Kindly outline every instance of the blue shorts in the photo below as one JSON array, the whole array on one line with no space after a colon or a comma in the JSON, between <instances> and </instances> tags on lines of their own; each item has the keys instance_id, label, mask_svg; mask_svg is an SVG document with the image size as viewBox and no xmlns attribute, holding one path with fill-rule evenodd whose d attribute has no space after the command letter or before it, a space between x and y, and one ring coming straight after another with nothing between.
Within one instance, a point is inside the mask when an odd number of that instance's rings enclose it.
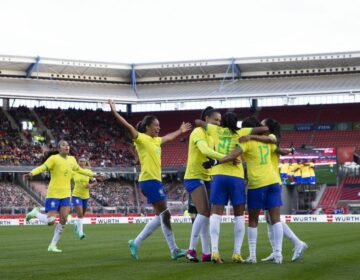
<instances>
[{"instance_id":1,"label":"blue shorts","mask_svg":"<svg viewBox=\"0 0 360 280\"><path fill-rule=\"evenodd\" d=\"M310 182L310 177L302 177L301 179L301 183L304 184L309 184Z\"/></svg>"},{"instance_id":2,"label":"blue shorts","mask_svg":"<svg viewBox=\"0 0 360 280\"><path fill-rule=\"evenodd\" d=\"M213 205L227 205L229 200L233 206L244 204L246 203L245 184L244 179L238 177L223 175L214 175L211 183L210 202Z\"/></svg>"},{"instance_id":3,"label":"blue shorts","mask_svg":"<svg viewBox=\"0 0 360 280\"><path fill-rule=\"evenodd\" d=\"M286 173L280 173L280 175L281 179L285 179L288 178L288 174Z\"/></svg>"},{"instance_id":4,"label":"blue shorts","mask_svg":"<svg viewBox=\"0 0 360 280\"><path fill-rule=\"evenodd\" d=\"M314 176L310 176L309 181L310 184L316 184L316 177Z\"/></svg>"},{"instance_id":5,"label":"blue shorts","mask_svg":"<svg viewBox=\"0 0 360 280\"><path fill-rule=\"evenodd\" d=\"M184 186L186 190L190 193L199 186L202 185L206 185L204 186L208 189L210 189L210 181L206 181L199 179L185 179L184 182Z\"/></svg>"},{"instance_id":6,"label":"blue shorts","mask_svg":"<svg viewBox=\"0 0 360 280\"><path fill-rule=\"evenodd\" d=\"M166 195L165 190L161 182L157 180L149 180L145 181L139 182L139 185L143 194L145 195L149 204L152 204L159 201L165 201L166 199Z\"/></svg>"},{"instance_id":7,"label":"blue shorts","mask_svg":"<svg viewBox=\"0 0 360 280\"><path fill-rule=\"evenodd\" d=\"M72 206L82 206L84 210L85 209L87 208L88 200L90 199L83 199L79 197L73 196L71 199Z\"/></svg>"},{"instance_id":8,"label":"blue shorts","mask_svg":"<svg viewBox=\"0 0 360 280\"><path fill-rule=\"evenodd\" d=\"M297 184L301 184L302 182L302 177L300 176L294 176L295 182Z\"/></svg>"},{"instance_id":9,"label":"blue shorts","mask_svg":"<svg viewBox=\"0 0 360 280\"><path fill-rule=\"evenodd\" d=\"M282 206L281 192L282 190L281 186L277 183L274 184L255 189L248 189L248 208L251 209L261 209L266 210Z\"/></svg>"},{"instance_id":10,"label":"blue shorts","mask_svg":"<svg viewBox=\"0 0 360 280\"><path fill-rule=\"evenodd\" d=\"M60 207L65 206L71 206L71 204L70 197L67 197L62 199L52 198L47 198L45 201L45 211L46 213L52 211L58 211L59 213Z\"/></svg>"}]
</instances>

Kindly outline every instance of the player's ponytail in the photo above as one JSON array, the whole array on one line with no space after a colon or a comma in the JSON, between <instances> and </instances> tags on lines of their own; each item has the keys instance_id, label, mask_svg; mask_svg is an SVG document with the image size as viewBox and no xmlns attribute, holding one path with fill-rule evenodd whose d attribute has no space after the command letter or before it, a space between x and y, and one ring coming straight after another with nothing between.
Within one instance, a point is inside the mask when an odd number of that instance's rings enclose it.
<instances>
[{"instance_id":1,"label":"player's ponytail","mask_svg":"<svg viewBox=\"0 0 360 280\"><path fill-rule=\"evenodd\" d=\"M59 153L58 149L57 148L52 146L51 144L49 147L50 148L49 151L46 151L43 156L41 160L41 164L42 164L51 156Z\"/></svg>"},{"instance_id":2,"label":"player's ponytail","mask_svg":"<svg viewBox=\"0 0 360 280\"><path fill-rule=\"evenodd\" d=\"M238 126L237 125L238 120L237 115L233 112L226 112L223 116L221 124L224 127L229 129L235 134L237 130L239 130Z\"/></svg>"},{"instance_id":3,"label":"player's ponytail","mask_svg":"<svg viewBox=\"0 0 360 280\"><path fill-rule=\"evenodd\" d=\"M201 113L200 118L202 121L206 121L206 117L210 117L215 113L219 113L219 111L218 110L213 108L212 106L209 106L205 108Z\"/></svg>"},{"instance_id":4,"label":"player's ponytail","mask_svg":"<svg viewBox=\"0 0 360 280\"><path fill-rule=\"evenodd\" d=\"M146 133L146 127L151 125L153 121L157 119L154 115L146 115L143 119L143 120L137 123L136 128L138 132L142 133Z\"/></svg>"}]
</instances>

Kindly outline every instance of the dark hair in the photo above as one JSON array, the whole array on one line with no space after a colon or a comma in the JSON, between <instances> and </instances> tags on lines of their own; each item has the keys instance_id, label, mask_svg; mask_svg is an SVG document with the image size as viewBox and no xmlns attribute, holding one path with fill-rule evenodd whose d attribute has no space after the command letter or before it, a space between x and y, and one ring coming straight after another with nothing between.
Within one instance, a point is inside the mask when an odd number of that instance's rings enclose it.
<instances>
[{"instance_id":1,"label":"dark hair","mask_svg":"<svg viewBox=\"0 0 360 280\"><path fill-rule=\"evenodd\" d=\"M223 116L221 123L222 126L228 128L234 133L236 133L237 129L238 131L239 129L237 126L238 119L236 114L233 112L226 112Z\"/></svg>"},{"instance_id":2,"label":"dark hair","mask_svg":"<svg viewBox=\"0 0 360 280\"><path fill-rule=\"evenodd\" d=\"M261 125L261 124L257 118L253 116L245 118L242 122L242 128L249 128L260 127Z\"/></svg>"},{"instance_id":3,"label":"dark hair","mask_svg":"<svg viewBox=\"0 0 360 280\"><path fill-rule=\"evenodd\" d=\"M281 136L281 129L280 122L279 124L276 120L269 118L268 118L264 120L265 125L269 128L269 131L270 133L275 135L278 143L280 142Z\"/></svg>"},{"instance_id":4,"label":"dark hair","mask_svg":"<svg viewBox=\"0 0 360 280\"><path fill-rule=\"evenodd\" d=\"M203 121L205 121L205 118L208 117L212 116L215 113L221 113L216 109L215 109L211 106L206 107L201 113L200 118Z\"/></svg>"},{"instance_id":5,"label":"dark hair","mask_svg":"<svg viewBox=\"0 0 360 280\"><path fill-rule=\"evenodd\" d=\"M143 119L143 120L137 123L136 128L140 133L145 133L146 131L146 126L150 126L155 119L158 119L153 115L146 115Z\"/></svg>"},{"instance_id":6,"label":"dark hair","mask_svg":"<svg viewBox=\"0 0 360 280\"><path fill-rule=\"evenodd\" d=\"M59 153L57 148L53 146L50 143L49 150L45 152L41 160L41 164L42 164L51 156Z\"/></svg>"}]
</instances>

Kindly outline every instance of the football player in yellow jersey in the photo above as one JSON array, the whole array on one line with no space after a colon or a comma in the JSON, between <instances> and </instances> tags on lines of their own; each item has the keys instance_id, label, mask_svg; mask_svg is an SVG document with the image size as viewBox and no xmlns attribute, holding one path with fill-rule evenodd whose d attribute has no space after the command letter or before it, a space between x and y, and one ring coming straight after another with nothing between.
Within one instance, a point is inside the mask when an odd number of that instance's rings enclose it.
<instances>
[{"instance_id":1,"label":"football player in yellow jersey","mask_svg":"<svg viewBox=\"0 0 360 280\"><path fill-rule=\"evenodd\" d=\"M302 162L301 160L297 160L297 162L292 164L292 168L294 175L295 182L297 185L301 185L302 181L301 178L301 174Z\"/></svg>"},{"instance_id":2,"label":"football player in yellow jersey","mask_svg":"<svg viewBox=\"0 0 360 280\"><path fill-rule=\"evenodd\" d=\"M89 189L94 187L97 185L97 181L90 178L80 173L74 172L72 178L74 184L74 188L72 193L71 202L73 207L74 207L77 214L77 217L74 229L75 234L79 236L80 240L85 239L85 234L83 230L83 218L87 210L87 206L90 195ZM90 167L90 162L84 157L79 158L79 166L84 169Z\"/></svg>"},{"instance_id":3,"label":"football player in yellow jersey","mask_svg":"<svg viewBox=\"0 0 360 280\"><path fill-rule=\"evenodd\" d=\"M315 165L316 162L314 158L310 163L310 183L311 185L315 185L316 183Z\"/></svg>"},{"instance_id":4,"label":"football player in yellow jersey","mask_svg":"<svg viewBox=\"0 0 360 280\"><path fill-rule=\"evenodd\" d=\"M310 183L310 163L311 162L307 161L303 163L301 167L301 184L305 186L306 185L308 186Z\"/></svg>"},{"instance_id":5,"label":"football player in yellow jersey","mask_svg":"<svg viewBox=\"0 0 360 280\"><path fill-rule=\"evenodd\" d=\"M269 129L270 137L272 137L276 140L278 148L277 153L271 154L271 160L274 170L276 170L278 176L280 175L279 179L279 183L282 183L281 173L279 174L278 166L279 160L279 155L287 155L291 153L294 153L294 149L288 149L280 148L281 131L281 127L279 123L273 119L267 118L262 121L260 125L267 126ZM300 240L296 235L285 222L281 222L283 229L283 233L285 237L291 241L294 247L292 261L297 261L302 255L305 249L308 247L306 243ZM273 250L273 252L267 257L261 260L264 261L274 261L275 244L273 228L269 214L267 210L265 213L267 223L268 233L268 237Z\"/></svg>"},{"instance_id":6,"label":"football player in yellow jersey","mask_svg":"<svg viewBox=\"0 0 360 280\"><path fill-rule=\"evenodd\" d=\"M292 159L289 159L289 164L287 173L289 180L290 185L295 185L294 172L293 173L294 169L294 164Z\"/></svg>"},{"instance_id":7,"label":"football player in yellow jersey","mask_svg":"<svg viewBox=\"0 0 360 280\"><path fill-rule=\"evenodd\" d=\"M189 213L193 206L196 210L196 216L192 226L189 248L186 257L189 260L193 262L198 262L199 260L196 253L196 247L199 235L200 235L202 247L202 262L211 261L210 239L209 232L209 228L210 206L208 197L210 193L210 172L202 166L202 163L207 160L207 157L218 159L226 156L217 152L213 149L213 141L203 127L197 127L190 133L188 156L184 180L184 186L189 194ZM208 107L201 113L201 119L207 123L215 125L220 125L221 117L221 113L212 107ZM190 205L191 200L194 204L194 206Z\"/></svg>"},{"instance_id":8,"label":"football player in yellow jersey","mask_svg":"<svg viewBox=\"0 0 360 280\"><path fill-rule=\"evenodd\" d=\"M26 220L28 221L36 217L42 222L50 225L54 224L57 213L60 213L60 220L55 229L54 236L48 250L50 252L63 252L58 249L56 245L65 226L71 209L71 204L70 200L71 194L71 183L72 172L76 172L91 177L95 175L92 171L81 168L77 163L75 158L69 155L70 148L67 141L61 140L58 145L59 153L51 156L43 164L24 176L25 180L31 179L30 178L46 171L50 172L51 179L48 187L47 196L45 203L45 210L47 214L40 213L39 208L34 208L31 212L26 215ZM102 176L98 176L98 180L102 180Z\"/></svg>"},{"instance_id":9,"label":"football player in yellow jersey","mask_svg":"<svg viewBox=\"0 0 360 280\"><path fill-rule=\"evenodd\" d=\"M230 199L234 212L234 246L232 258L234 262L243 262L241 255L241 249L245 232L245 226L244 213L246 198L245 194L244 171L240 160L240 164L236 164L229 162L219 165L214 166L211 171L213 178L211 186L210 202L212 206L210 221L210 231L212 251L212 260L216 263L221 263L223 262L220 256L218 247L221 217L225 207ZM249 128L245 129L238 129L237 124L238 120L236 114L232 112L226 112L222 119L222 127L204 123L199 120L194 121L196 125L205 127L208 134L213 137L216 150L221 153L228 155L234 151L239 145L239 137L255 133L266 132L268 128L258 128L254 130Z\"/></svg>"},{"instance_id":10,"label":"football player in yellow jersey","mask_svg":"<svg viewBox=\"0 0 360 280\"><path fill-rule=\"evenodd\" d=\"M277 148L275 144L271 144L267 143L269 139L264 142L258 140L252 140L243 142L243 139L239 139L242 143L227 157L219 160L219 163L230 161L236 156L243 154L247 165L248 183L248 205L249 219L248 236L250 256L244 261L247 263L257 263L256 254L257 232L258 217L261 209L268 210L270 215L273 226L275 245L274 263L282 264L282 242L283 230L280 221L280 206L282 205L281 196L281 188L279 184L279 179L274 170L271 161L271 154L275 152ZM244 128L254 127L259 128L260 124L255 117L249 117L243 121L242 126ZM268 131L268 127L264 127Z\"/></svg>"},{"instance_id":11,"label":"football player in yellow jersey","mask_svg":"<svg viewBox=\"0 0 360 280\"><path fill-rule=\"evenodd\" d=\"M161 225L162 230L169 247L171 254L171 258L175 260L186 255L186 250L179 249L176 244L173 232L171 228L171 215L166 203L166 199L165 190L161 181L161 145L173 140L177 137L191 129L191 124L183 122L179 129L162 137L159 137L160 127L159 121L155 116L149 115L145 116L141 122L139 122L136 129L124 119L121 115L116 112L116 104L111 100L108 101L113 115L118 123L124 127L129 133L134 142L139 158L141 169L139 180L139 185L143 193L147 198L149 203L153 206L156 216L149 222L135 239L128 242L132 257L138 260L138 249L142 241L148 237Z\"/></svg>"},{"instance_id":12,"label":"football player in yellow jersey","mask_svg":"<svg viewBox=\"0 0 360 280\"><path fill-rule=\"evenodd\" d=\"M280 164L280 176L282 180L282 184L286 185L286 181L288 178L288 172L289 166L289 162L285 162L283 159Z\"/></svg>"}]
</instances>

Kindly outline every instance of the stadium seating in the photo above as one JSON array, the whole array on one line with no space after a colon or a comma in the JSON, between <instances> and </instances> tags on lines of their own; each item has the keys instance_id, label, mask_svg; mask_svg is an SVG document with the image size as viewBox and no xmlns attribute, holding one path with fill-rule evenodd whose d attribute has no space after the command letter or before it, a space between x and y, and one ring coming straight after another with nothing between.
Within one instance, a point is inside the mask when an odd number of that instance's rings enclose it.
<instances>
[{"instance_id":1,"label":"stadium seating","mask_svg":"<svg viewBox=\"0 0 360 280\"><path fill-rule=\"evenodd\" d=\"M0 208L12 208L16 207L31 208L35 206L36 206L40 205L30 197L22 188L15 184L10 182L1 181L0 184Z\"/></svg>"},{"instance_id":2,"label":"stadium seating","mask_svg":"<svg viewBox=\"0 0 360 280\"><path fill-rule=\"evenodd\" d=\"M24 143L20 136L19 132L11 127L10 123L4 113L0 111L0 150L0 165L34 165L39 164L42 156L42 146L35 144L33 145Z\"/></svg>"},{"instance_id":3,"label":"stadium seating","mask_svg":"<svg viewBox=\"0 0 360 280\"><path fill-rule=\"evenodd\" d=\"M72 109L67 110L53 109L47 109L42 107L34 109L45 125L52 133L56 140L66 139L70 142L71 152L76 156L85 155L89 157L93 166L130 166L136 164L134 147L127 137L124 129L116 123L110 112ZM264 107L258 114L259 119L271 117L284 124L314 123L347 122L360 121L354 112L359 111L359 104L337 104L335 105L316 105L298 106ZM298 148L304 145L319 147L330 147L353 146L360 150L360 141L359 143L360 130L332 130L328 131L282 131L282 147L293 145ZM22 142L18 132L12 129L5 116L1 111L0 118L2 122L0 126L0 134L3 135L0 153L0 165L35 165L40 163L42 150L40 146L30 143L26 145ZM172 142L165 144L162 148L162 166L167 167L183 166L186 162L189 132ZM161 136L178 129L182 121L192 121L200 116L201 110L189 110L185 111L176 111L154 112L160 122ZM28 109L23 107L10 110L17 123L25 118L36 122ZM126 118L135 126L147 113L134 113ZM249 108L234 109L242 117L249 116L251 113ZM220 111L224 113L225 109Z\"/></svg>"},{"instance_id":4,"label":"stadium seating","mask_svg":"<svg viewBox=\"0 0 360 280\"><path fill-rule=\"evenodd\" d=\"M102 183L90 190L90 194L92 198L96 200L97 202L103 206L108 206L115 207L119 206L132 207L135 205L134 191L133 187L129 182L123 181L108 181L103 183Z\"/></svg>"},{"instance_id":5,"label":"stadium seating","mask_svg":"<svg viewBox=\"0 0 360 280\"><path fill-rule=\"evenodd\" d=\"M340 200L360 200L360 178L356 176L347 176L349 177L345 177L344 181L341 195Z\"/></svg>"},{"instance_id":6,"label":"stadium seating","mask_svg":"<svg viewBox=\"0 0 360 280\"><path fill-rule=\"evenodd\" d=\"M328 186L330 187L326 187L325 191L320 201L319 206L320 207L324 209L329 208L335 208L338 201L340 198L342 190L342 187L330 186L332 187Z\"/></svg>"}]
</instances>

